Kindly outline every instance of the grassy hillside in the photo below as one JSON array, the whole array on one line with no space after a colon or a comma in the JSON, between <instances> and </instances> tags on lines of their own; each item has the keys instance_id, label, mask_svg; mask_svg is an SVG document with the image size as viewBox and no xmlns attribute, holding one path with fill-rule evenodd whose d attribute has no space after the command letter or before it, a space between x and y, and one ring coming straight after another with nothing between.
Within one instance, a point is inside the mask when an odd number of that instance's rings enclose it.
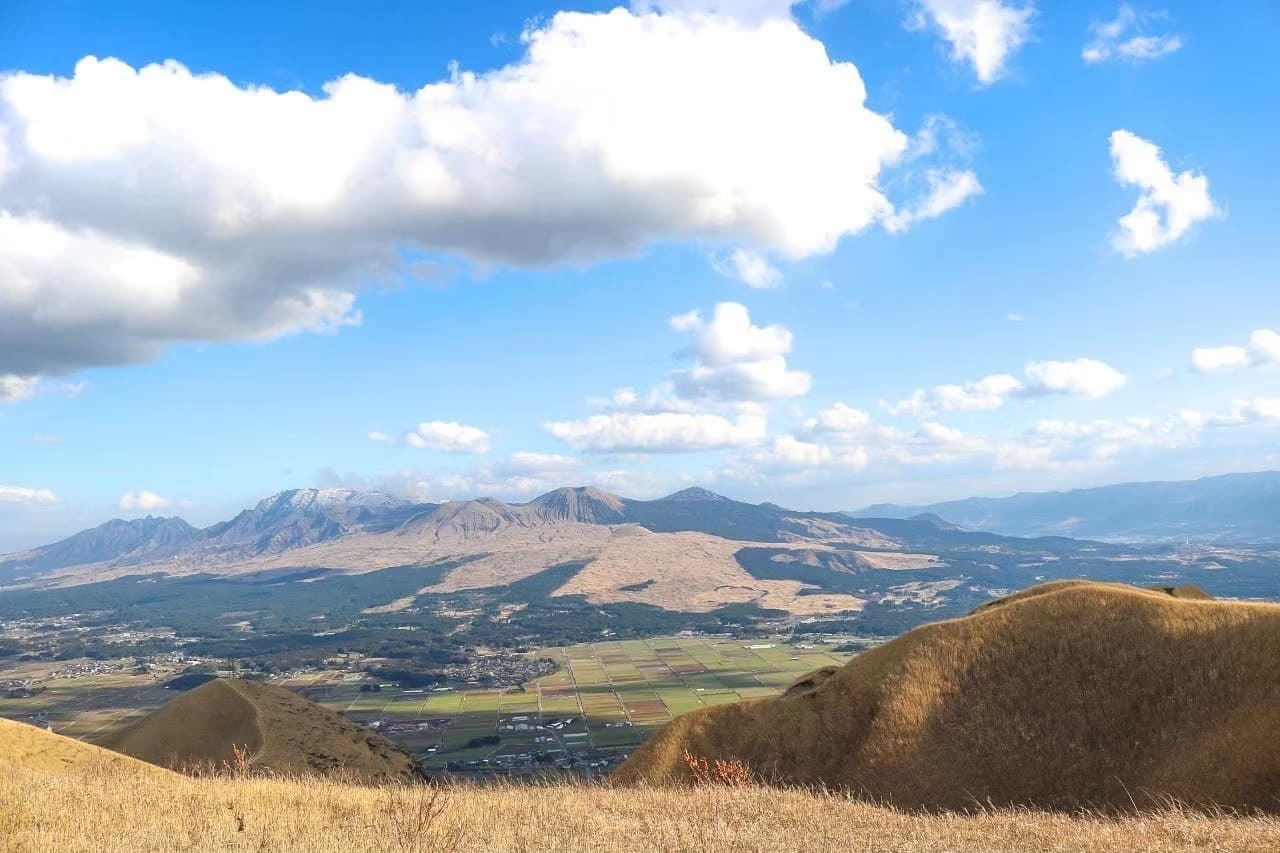
<instances>
[{"instance_id":1,"label":"grassy hillside","mask_svg":"<svg viewBox=\"0 0 1280 853\"><path fill-rule=\"evenodd\" d=\"M125 778L132 776L157 779L172 776L169 772L133 758L22 723L0 719L0 772L53 773L91 770Z\"/></svg>"},{"instance_id":2,"label":"grassy hillside","mask_svg":"<svg viewBox=\"0 0 1280 853\"><path fill-rule=\"evenodd\" d=\"M746 787L612 789L580 786L455 788L349 786L316 779L192 779L171 774L144 782L111 770L52 771L0 765L0 850L32 853L156 853L179 850L291 853L482 853L541 851L637 851L641 853L771 853L789 850L862 851L866 853L1098 853L1105 850L1132 853L1269 853L1280 848L1280 820L1169 811L1122 819L997 810L968 815L911 815L826 794Z\"/></svg>"},{"instance_id":3,"label":"grassy hillside","mask_svg":"<svg viewBox=\"0 0 1280 853\"><path fill-rule=\"evenodd\" d=\"M254 766L292 774L338 771L368 780L407 780L415 774L412 759L382 737L281 687L250 681L221 679L208 682L175 698L155 712L103 738L99 745L162 766L180 766L185 763L219 763L232 761L235 748L247 748Z\"/></svg>"},{"instance_id":4,"label":"grassy hillside","mask_svg":"<svg viewBox=\"0 0 1280 853\"><path fill-rule=\"evenodd\" d=\"M620 782L666 783L690 778L683 752L712 759L742 760L765 779L801 784L827 784L904 807L965 808L977 803L1022 804L1065 809L1098 806L1125 809L1150 805L1169 795L1183 801L1280 811L1280 606L1199 600L1116 585L1076 582L1043 585L963 618L921 627L844 665L805 677L782 697L700 710L676 719L641 748L615 774Z\"/></svg>"}]
</instances>

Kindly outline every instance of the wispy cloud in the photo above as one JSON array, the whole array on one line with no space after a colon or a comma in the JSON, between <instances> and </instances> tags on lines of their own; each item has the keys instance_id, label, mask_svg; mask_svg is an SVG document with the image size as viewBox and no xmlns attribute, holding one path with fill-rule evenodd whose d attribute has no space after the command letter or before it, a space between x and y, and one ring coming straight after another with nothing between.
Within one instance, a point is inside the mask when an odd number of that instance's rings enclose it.
<instances>
[{"instance_id":1,"label":"wispy cloud","mask_svg":"<svg viewBox=\"0 0 1280 853\"><path fill-rule=\"evenodd\" d=\"M1148 34L1144 32L1146 25L1152 21L1168 19L1167 12L1141 14L1128 4L1122 4L1115 18L1109 21L1093 23L1090 28L1092 38L1082 50L1082 58L1086 63L1095 64L1116 60L1137 63L1154 60L1172 54L1183 47L1184 41L1181 35L1173 33Z\"/></svg>"}]
</instances>

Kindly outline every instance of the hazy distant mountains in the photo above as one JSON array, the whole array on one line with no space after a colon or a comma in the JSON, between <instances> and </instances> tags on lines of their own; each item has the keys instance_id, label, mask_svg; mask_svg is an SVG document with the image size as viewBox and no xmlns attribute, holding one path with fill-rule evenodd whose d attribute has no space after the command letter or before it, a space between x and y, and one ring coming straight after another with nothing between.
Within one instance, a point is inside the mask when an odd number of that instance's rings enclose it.
<instances>
[{"instance_id":1,"label":"hazy distant mountains","mask_svg":"<svg viewBox=\"0 0 1280 853\"><path fill-rule=\"evenodd\" d=\"M991 501L964 501L924 508L871 507L862 514L800 512L770 503L747 504L695 487L655 500L631 500L591 487L556 489L520 505L488 498L440 503L413 503L379 493L334 489L295 489L273 495L230 519L199 531L180 519L115 520L48 546L0 558L0 587L50 590L138 577L291 583L431 568L435 573L414 588L378 598L381 581L369 579L368 612L387 614L460 595L542 597L599 606L644 605L668 611L707 613L734 606L804 617L855 612L962 612L1006 591L1053 578L1087 577L1147 584L1201 583L1220 595L1267 596L1274 587L1280 550L1264 544L1280 540L1276 495L1280 493L1280 475L1268 474L1174 484L1147 484ZM1142 542L1191 539L1264 543L1254 549L1103 544L1104 538Z\"/></svg>"},{"instance_id":2,"label":"hazy distant mountains","mask_svg":"<svg viewBox=\"0 0 1280 853\"><path fill-rule=\"evenodd\" d=\"M1144 543L1174 543L1178 542L1254 544L1280 543L1280 471L1218 476L1189 481L1132 483L1062 492L1023 493L1003 498L974 498L920 506L882 504L851 512L849 516L903 518L929 512L961 527L1013 536L1056 535L1117 542Z\"/></svg>"},{"instance_id":3,"label":"hazy distant mountains","mask_svg":"<svg viewBox=\"0 0 1280 853\"><path fill-rule=\"evenodd\" d=\"M123 558L132 558L142 561L161 558L175 552L193 539L199 531L181 518L149 517L128 521L115 519L50 545L0 559L0 567L6 573L22 571L41 572Z\"/></svg>"},{"instance_id":4,"label":"hazy distant mountains","mask_svg":"<svg viewBox=\"0 0 1280 853\"><path fill-rule=\"evenodd\" d=\"M104 564L136 566L184 557L206 560L235 560L281 553L362 530L387 530L410 517L422 507L382 494L336 489L297 489L278 493L239 513L236 517L200 531L181 518L115 519L52 544L0 558L0 580L80 566Z\"/></svg>"},{"instance_id":5,"label":"hazy distant mountains","mask_svg":"<svg viewBox=\"0 0 1280 853\"><path fill-rule=\"evenodd\" d=\"M0 583L55 572L66 578L79 566L97 578L154 570L182 574L240 568L277 557L302 564L351 569L382 566L390 560L399 564L507 550L534 552L550 541L596 541L617 526L641 526L653 533L698 532L725 539L758 542L781 542L837 538L865 541L868 533L840 513L798 513L772 504L752 505L733 501L701 488L690 488L658 500L632 501L591 487L559 488L520 505L489 498L433 504L408 502L385 494L341 489L293 489L273 495L228 520L199 531L180 518L114 520L50 545L0 558Z\"/></svg>"}]
</instances>

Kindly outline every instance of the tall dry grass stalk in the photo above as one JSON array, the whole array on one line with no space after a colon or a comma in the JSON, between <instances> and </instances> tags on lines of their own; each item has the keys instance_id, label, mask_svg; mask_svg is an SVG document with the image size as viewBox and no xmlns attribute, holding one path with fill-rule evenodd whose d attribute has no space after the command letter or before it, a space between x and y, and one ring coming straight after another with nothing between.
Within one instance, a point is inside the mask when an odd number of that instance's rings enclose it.
<instances>
[{"instance_id":1,"label":"tall dry grass stalk","mask_svg":"<svg viewBox=\"0 0 1280 853\"><path fill-rule=\"evenodd\" d=\"M1207 814L1175 808L1124 818L1040 813L1026 810L991 810L968 815L914 815L857 802L836 794L739 785L628 789L570 784L535 786L459 786L399 785L375 788L312 779L183 777L176 774L126 775L104 766L62 771L0 765L0 852L12 853L158 853L162 851L257 851L261 853L437 853L579 851L690 851L709 853L822 850L864 853L1001 853L1007 851L1178 853L1230 851L1271 852L1280 849L1280 822L1275 818Z\"/></svg>"}]
</instances>

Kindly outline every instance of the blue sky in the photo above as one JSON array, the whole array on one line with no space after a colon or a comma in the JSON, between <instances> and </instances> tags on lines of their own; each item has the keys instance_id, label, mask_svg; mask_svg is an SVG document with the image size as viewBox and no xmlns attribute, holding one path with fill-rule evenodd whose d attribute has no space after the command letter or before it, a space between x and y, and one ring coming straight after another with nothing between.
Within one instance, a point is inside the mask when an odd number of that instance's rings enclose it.
<instances>
[{"instance_id":1,"label":"blue sky","mask_svg":"<svg viewBox=\"0 0 1280 853\"><path fill-rule=\"evenodd\" d=\"M283 487L339 484L438 499L490 494L519 500L564 483L595 483L629 496L653 496L696 482L744 499L826 509L1270 468L1280 462L1280 317L1274 211L1280 68L1268 39L1280 20L1275 4L1156 3L863 0L824 5L683 0L633 7L515 3L347 4L130 4L128 15L93 4L17 1L0 17L0 551L28 546L112 517L174 512L206 524Z\"/></svg>"}]
</instances>

